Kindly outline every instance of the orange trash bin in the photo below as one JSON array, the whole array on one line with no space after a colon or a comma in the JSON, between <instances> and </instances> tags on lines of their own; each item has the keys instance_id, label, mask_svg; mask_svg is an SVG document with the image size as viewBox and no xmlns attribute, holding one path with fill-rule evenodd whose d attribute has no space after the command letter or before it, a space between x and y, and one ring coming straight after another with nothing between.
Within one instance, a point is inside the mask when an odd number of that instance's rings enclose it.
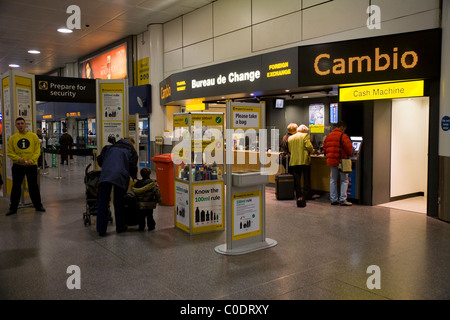
<instances>
[{"instance_id":1,"label":"orange trash bin","mask_svg":"<svg viewBox=\"0 0 450 320\"><path fill-rule=\"evenodd\" d=\"M170 206L174 206L174 168L172 158L172 154L163 154L154 156L149 160L155 162L156 175L156 179L160 190L161 198L161 205Z\"/></svg>"}]
</instances>

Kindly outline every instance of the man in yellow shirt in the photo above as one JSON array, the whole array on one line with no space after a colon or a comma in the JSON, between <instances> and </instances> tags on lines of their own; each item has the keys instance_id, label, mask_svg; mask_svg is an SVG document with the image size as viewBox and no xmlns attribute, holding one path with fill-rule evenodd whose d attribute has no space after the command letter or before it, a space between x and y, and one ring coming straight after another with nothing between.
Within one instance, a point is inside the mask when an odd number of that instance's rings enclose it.
<instances>
[{"instance_id":1,"label":"man in yellow shirt","mask_svg":"<svg viewBox=\"0 0 450 320\"><path fill-rule=\"evenodd\" d=\"M37 181L37 162L40 155L40 142L38 137L35 133L31 132L26 129L26 123L24 118L20 117L15 120L15 125L18 131L9 138L7 144L7 156L13 161L12 172L13 183L11 193L9 211L5 214L8 216L17 213L17 209L20 201L22 183L25 175L27 178L29 194L36 211L45 212L45 210L41 202L40 190Z\"/></svg>"},{"instance_id":2,"label":"man in yellow shirt","mask_svg":"<svg viewBox=\"0 0 450 320\"><path fill-rule=\"evenodd\" d=\"M310 169L309 165L311 160L310 155L313 151L313 147L308 132L308 127L302 124L298 128L296 134L290 136L288 140L289 151L291 155L290 158L289 165L292 171L294 178L295 191L297 200L297 206L304 206L304 200L311 199ZM303 195L301 189L301 182L302 174L304 183L303 186Z\"/></svg>"}]
</instances>

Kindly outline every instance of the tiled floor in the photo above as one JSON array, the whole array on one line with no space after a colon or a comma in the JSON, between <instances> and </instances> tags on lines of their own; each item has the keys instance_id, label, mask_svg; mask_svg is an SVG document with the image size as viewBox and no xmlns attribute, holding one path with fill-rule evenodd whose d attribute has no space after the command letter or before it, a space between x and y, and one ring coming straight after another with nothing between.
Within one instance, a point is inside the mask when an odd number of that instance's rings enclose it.
<instances>
[{"instance_id":1,"label":"tiled floor","mask_svg":"<svg viewBox=\"0 0 450 320\"><path fill-rule=\"evenodd\" d=\"M214 248L226 242L226 232L219 232L190 236L184 232L174 228L173 207L160 206L155 210L156 230L140 232L134 227L121 234L115 234L114 226L109 226L107 237L99 237L94 225L84 226L82 217L86 207L83 181L85 161L77 158L78 164L72 165L70 171L62 170L62 179L57 179L57 169L51 168L46 175L41 175L41 191L46 213L35 212L30 206L20 209L17 215L7 217L8 198L0 198L0 299L49 299L90 300L94 299L219 300L263 300L267 299L282 300L315 299L321 300L450 299L450 224L418 213L378 206L374 207L355 205L351 207L331 206L326 199L309 201L306 208L297 208L294 201L276 201L273 188L266 188L266 236L279 242L275 247L239 256L229 256L216 253ZM67 280L71 276L66 269L72 265L79 266L81 274L80 289L68 289ZM367 284L375 275L379 276L381 289L369 289ZM379 266L380 273L366 272L371 265Z\"/></svg>"},{"instance_id":2,"label":"tiled floor","mask_svg":"<svg viewBox=\"0 0 450 320\"><path fill-rule=\"evenodd\" d=\"M426 214L427 210L427 198L423 196L417 196L419 197L415 197L401 200L393 201L388 203L380 204L379 206L398 209L403 210L420 213L422 213Z\"/></svg>"}]
</instances>

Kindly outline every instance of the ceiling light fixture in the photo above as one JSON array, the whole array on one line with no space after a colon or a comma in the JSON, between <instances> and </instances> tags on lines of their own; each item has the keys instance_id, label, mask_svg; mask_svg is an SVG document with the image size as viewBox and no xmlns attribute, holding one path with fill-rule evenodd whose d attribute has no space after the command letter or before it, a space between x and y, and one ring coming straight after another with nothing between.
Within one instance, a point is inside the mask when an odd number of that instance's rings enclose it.
<instances>
[{"instance_id":1,"label":"ceiling light fixture","mask_svg":"<svg viewBox=\"0 0 450 320\"><path fill-rule=\"evenodd\" d=\"M40 54L41 52L37 50L28 50L28 53L33 54Z\"/></svg>"},{"instance_id":2,"label":"ceiling light fixture","mask_svg":"<svg viewBox=\"0 0 450 320\"><path fill-rule=\"evenodd\" d=\"M70 29L64 28L61 28L57 29L58 32L63 33L70 33L74 32Z\"/></svg>"},{"instance_id":3,"label":"ceiling light fixture","mask_svg":"<svg viewBox=\"0 0 450 320\"><path fill-rule=\"evenodd\" d=\"M20 65L16 64L9 64L9 67L16 68L20 67Z\"/></svg>"}]
</instances>

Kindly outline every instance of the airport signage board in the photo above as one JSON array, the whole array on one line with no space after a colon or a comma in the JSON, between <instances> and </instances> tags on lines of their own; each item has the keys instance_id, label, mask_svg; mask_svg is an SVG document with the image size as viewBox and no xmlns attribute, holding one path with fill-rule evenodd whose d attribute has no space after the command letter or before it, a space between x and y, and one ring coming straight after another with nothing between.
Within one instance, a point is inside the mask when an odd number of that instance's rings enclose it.
<instances>
[{"instance_id":1,"label":"airport signage board","mask_svg":"<svg viewBox=\"0 0 450 320\"><path fill-rule=\"evenodd\" d=\"M177 101L198 98L219 97L225 95L253 93L257 96L269 91L282 91L293 88L337 85L350 83L381 82L415 79L426 79L439 77L440 73L441 38L441 29L432 29L422 31L320 44L296 47L188 71L171 75L160 83L160 101L162 105Z\"/></svg>"},{"instance_id":2,"label":"airport signage board","mask_svg":"<svg viewBox=\"0 0 450 320\"><path fill-rule=\"evenodd\" d=\"M419 80L417 81L413 81L395 82L379 84L355 86L353 87L343 87L339 88L339 102L356 101L369 100L390 99L401 98L420 97L424 95L424 80Z\"/></svg>"},{"instance_id":3,"label":"airport signage board","mask_svg":"<svg viewBox=\"0 0 450 320\"><path fill-rule=\"evenodd\" d=\"M271 90L282 88L287 88L296 87L298 82L298 47L284 50L206 67L171 75L160 83L160 100L162 105L174 101L205 97L211 97L237 93Z\"/></svg>"},{"instance_id":4,"label":"airport signage board","mask_svg":"<svg viewBox=\"0 0 450 320\"><path fill-rule=\"evenodd\" d=\"M440 73L441 35L441 29L430 30L360 39L300 47L299 52L299 76L299 86L334 85L349 83L371 82L414 79L420 79L438 77Z\"/></svg>"},{"instance_id":5,"label":"airport signage board","mask_svg":"<svg viewBox=\"0 0 450 320\"><path fill-rule=\"evenodd\" d=\"M36 101L62 102L96 103L96 89L95 80L91 79L86 79L66 77L58 77L52 76L36 75L35 78Z\"/></svg>"}]
</instances>

